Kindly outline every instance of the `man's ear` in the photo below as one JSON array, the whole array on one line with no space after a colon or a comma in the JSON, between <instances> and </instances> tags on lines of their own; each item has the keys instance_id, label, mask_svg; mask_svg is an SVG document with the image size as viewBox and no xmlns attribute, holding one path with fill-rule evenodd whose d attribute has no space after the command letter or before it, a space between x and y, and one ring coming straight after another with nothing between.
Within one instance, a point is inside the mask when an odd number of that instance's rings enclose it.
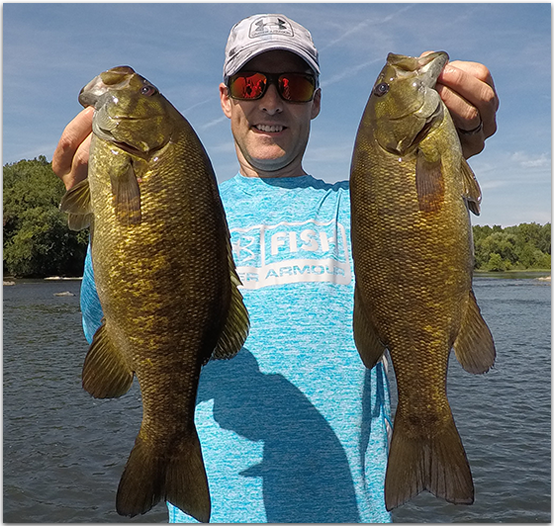
<instances>
[{"instance_id":1,"label":"man's ear","mask_svg":"<svg viewBox=\"0 0 554 526\"><path fill-rule=\"evenodd\" d=\"M231 106L232 102L229 96L229 91L227 87L223 82L219 86L220 97L220 101L223 112L227 118L231 118Z\"/></svg>"},{"instance_id":2,"label":"man's ear","mask_svg":"<svg viewBox=\"0 0 554 526\"><path fill-rule=\"evenodd\" d=\"M315 92L313 97L312 106L311 119L314 119L319 115L321 107L321 90L319 87Z\"/></svg>"}]
</instances>

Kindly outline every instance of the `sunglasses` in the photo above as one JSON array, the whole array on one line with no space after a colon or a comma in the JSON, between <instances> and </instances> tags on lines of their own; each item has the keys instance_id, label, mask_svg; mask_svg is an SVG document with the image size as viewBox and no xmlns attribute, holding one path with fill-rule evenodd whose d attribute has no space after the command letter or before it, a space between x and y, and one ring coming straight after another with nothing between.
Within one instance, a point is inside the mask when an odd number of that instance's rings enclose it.
<instances>
[{"instance_id":1,"label":"sunglasses","mask_svg":"<svg viewBox=\"0 0 554 526\"><path fill-rule=\"evenodd\" d=\"M299 103L304 103L312 100L316 87L316 82L314 76L308 74L298 73L284 73L279 75L257 72L241 72L229 77L227 85L229 92L231 98L245 101L256 100L262 98L266 92L270 84L274 84L278 92L282 99L288 102Z\"/></svg>"}]
</instances>

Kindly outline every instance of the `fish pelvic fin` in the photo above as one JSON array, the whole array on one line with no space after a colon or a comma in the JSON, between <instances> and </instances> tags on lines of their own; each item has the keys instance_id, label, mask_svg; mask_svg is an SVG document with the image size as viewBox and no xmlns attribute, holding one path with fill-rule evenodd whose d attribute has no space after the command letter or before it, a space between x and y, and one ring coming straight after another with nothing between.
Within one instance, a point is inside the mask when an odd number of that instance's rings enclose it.
<instances>
[{"instance_id":1,"label":"fish pelvic fin","mask_svg":"<svg viewBox=\"0 0 554 526\"><path fill-rule=\"evenodd\" d=\"M365 366L370 369L381 359L385 351L385 347L378 337L377 332L362 301L358 287L356 284L354 295L353 322L353 332L355 343L361 358Z\"/></svg>"},{"instance_id":2,"label":"fish pelvic fin","mask_svg":"<svg viewBox=\"0 0 554 526\"><path fill-rule=\"evenodd\" d=\"M60 211L68 213L68 225L70 229L76 231L81 230L90 226L92 222L93 216L91 201L89 179L85 179L66 192L60 203Z\"/></svg>"},{"instance_id":3,"label":"fish pelvic fin","mask_svg":"<svg viewBox=\"0 0 554 526\"><path fill-rule=\"evenodd\" d=\"M156 447L155 441L149 440L141 429L129 457L119 484L116 499L116 509L119 514L132 517L147 512L162 499L168 501L201 522L209 522L211 511L211 504L207 478L201 452L200 444L196 431L171 449L168 454Z\"/></svg>"},{"instance_id":4,"label":"fish pelvic fin","mask_svg":"<svg viewBox=\"0 0 554 526\"><path fill-rule=\"evenodd\" d=\"M132 385L133 377L133 372L127 363L122 354L112 343L104 323L96 332L84 362L82 374L82 385L84 389L96 398L112 398L121 396L127 392Z\"/></svg>"},{"instance_id":5,"label":"fish pelvic fin","mask_svg":"<svg viewBox=\"0 0 554 526\"><path fill-rule=\"evenodd\" d=\"M474 487L470 467L460 438L451 415L438 430L426 428L422 432L415 431L400 412L396 415L385 481L385 505L389 511L411 499L425 489L438 497L455 504L472 504L474 500Z\"/></svg>"},{"instance_id":6,"label":"fish pelvic fin","mask_svg":"<svg viewBox=\"0 0 554 526\"><path fill-rule=\"evenodd\" d=\"M218 342L210 359L229 359L235 356L242 347L249 333L249 315L243 300L242 294L238 288L241 284L240 280L236 272L231 252L229 246L231 290L231 299L226 322L223 330Z\"/></svg>"},{"instance_id":7,"label":"fish pelvic fin","mask_svg":"<svg viewBox=\"0 0 554 526\"><path fill-rule=\"evenodd\" d=\"M469 297L459 333L454 343L454 349L456 357L459 362L466 371L475 374L481 374L486 372L494 365L496 354L493 338L489 328L482 316L472 289L469 293Z\"/></svg>"},{"instance_id":8,"label":"fish pelvic fin","mask_svg":"<svg viewBox=\"0 0 554 526\"><path fill-rule=\"evenodd\" d=\"M440 156L434 159L428 159L422 150L418 150L415 178L416 182L416 187L419 209L423 212L435 212L440 211L444 203L444 179L442 171L442 165Z\"/></svg>"},{"instance_id":9,"label":"fish pelvic fin","mask_svg":"<svg viewBox=\"0 0 554 526\"><path fill-rule=\"evenodd\" d=\"M111 186L113 197L113 203L115 215L118 221L124 226L130 226L140 224L142 219L141 208L141 198L139 184L132 163L127 160L123 167L117 166L110 174Z\"/></svg>"}]
</instances>

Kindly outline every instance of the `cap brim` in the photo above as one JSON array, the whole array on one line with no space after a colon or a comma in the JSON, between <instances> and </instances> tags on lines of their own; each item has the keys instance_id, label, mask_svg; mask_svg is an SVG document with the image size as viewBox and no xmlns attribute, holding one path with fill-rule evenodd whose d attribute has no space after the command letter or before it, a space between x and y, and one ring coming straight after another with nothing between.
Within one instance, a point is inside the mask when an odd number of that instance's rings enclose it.
<instances>
[{"instance_id":1,"label":"cap brim","mask_svg":"<svg viewBox=\"0 0 554 526\"><path fill-rule=\"evenodd\" d=\"M278 50L288 51L295 54L305 61L310 68L315 72L316 76L319 76L320 72L319 66L309 54L302 50L296 48L289 43L286 45L276 42L266 45L260 50L258 45L255 47L259 48L255 51L246 49L243 52L236 56L231 67L224 73L225 80L239 71L252 59L266 52Z\"/></svg>"}]
</instances>

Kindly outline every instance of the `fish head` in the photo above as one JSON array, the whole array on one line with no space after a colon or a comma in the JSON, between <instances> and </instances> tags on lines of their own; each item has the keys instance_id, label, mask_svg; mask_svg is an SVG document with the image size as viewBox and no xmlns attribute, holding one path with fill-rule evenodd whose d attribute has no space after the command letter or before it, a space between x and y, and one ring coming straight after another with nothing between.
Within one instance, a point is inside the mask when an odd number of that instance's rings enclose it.
<instances>
[{"instance_id":1,"label":"fish head","mask_svg":"<svg viewBox=\"0 0 554 526\"><path fill-rule=\"evenodd\" d=\"M377 79L372 91L368 104L370 110L376 140L383 149L400 156L405 154L423 138L434 122L442 119L443 105L435 86L437 79L448 60L448 55L444 52L436 52L417 58L390 53L387 58L387 62Z\"/></svg>"},{"instance_id":2,"label":"fish head","mask_svg":"<svg viewBox=\"0 0 554 526\"><path fill-rule=\"evenodd\" d=\"M88 83L80 92L79 101L84 107L93 106L95 110L93 120L93 131L95 135L104 140L112 143L133 154L143 155L158 151L170 141L173 126L168 114L171 106L155 86L128 66L119 66L103 72Z\"/></svg>"}]
</instances>

